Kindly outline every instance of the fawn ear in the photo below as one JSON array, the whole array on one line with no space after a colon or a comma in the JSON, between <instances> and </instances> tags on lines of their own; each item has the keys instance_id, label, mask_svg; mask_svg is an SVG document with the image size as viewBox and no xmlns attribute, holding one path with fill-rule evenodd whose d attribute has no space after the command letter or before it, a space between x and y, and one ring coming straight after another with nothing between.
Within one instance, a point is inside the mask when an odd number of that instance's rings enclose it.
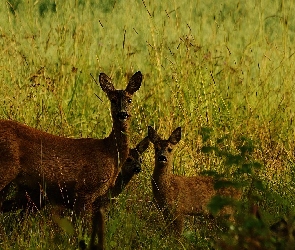
<instances>
[{"instance_id":1,"label":"fawn ear","mask_svg":"<svg viewBox=\"0 0 295 250\"><path fill-rule=\"evenodd\" d=\"M116 90L113 85L110 78L104 73L100 73L99 78L100 85L103 91L108 94L109 92L114 91Z\"/></svg>"},{"instance_id":2,"label":"fawn ear","mask_svg":"<svg viewBox=\"0 0 295 250\"><path fill-rule=\"evenodd\" d=\"M156 143L156 142L161 140L161 139L155 130L150 126L148 126L148 137L152 143Z\"/></svg>"},{"instance_id":3,"label":"fawn ear","mask_svg":"<svg viewBox=\"0 0 295 250\"><path fill-rule=\"evenodd\" d=\"M136 148L141 155L148 147L149 145L149 137L145 137L136 147Z\"/></svg>"},{"instance_id":4,"label":"fawn ear","mask_svg":"<svg viewBox=\"0 0 295 250\"><path fill-rule=\"evenodd\" d=\"M170 136L168 140L170 140L168 141L174 145L176 145L181 139L181 127L179 127L175 129Z\"/></svg>"},{"instance_id":5,"label":"fawn ear","mask_svg":"<svg viewBox=\"0 0 295 250\"><path fill-rule=\"evenodd\" d=\"M137 72L133 75L129 81L129 82L125 90L127 92L130 94L133 94L140 88L142 80L142 75L140 71Z\"/></svg>"}]
</instances>

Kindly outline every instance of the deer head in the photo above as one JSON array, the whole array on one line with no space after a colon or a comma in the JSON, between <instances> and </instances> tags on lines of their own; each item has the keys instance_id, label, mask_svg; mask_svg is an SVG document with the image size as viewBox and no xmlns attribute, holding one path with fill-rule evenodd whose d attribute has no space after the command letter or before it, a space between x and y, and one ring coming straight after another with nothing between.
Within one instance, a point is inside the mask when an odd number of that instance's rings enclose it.
<instances>
[{"instance_id":1,"label":"deer head","mask_svg":"<svg viewBox=\"0 0 295 250\"><path fill-rule=\"evenodd\" d=\"M111 111L112 117L114 121L125 122L131 117L130 113L132 101L132 95L140 88L142 80L142 75L140 71L137 71L131 78L125 90L116 90L113 85L111 79L104 73L99 74L99 79L100 85L102 89L107 95L111 103Z\"/></svg>"},{"instance_id":2,"label":"deer head","mask_svg":"<svg viewBox=\"0 0 295 250\"><path fill-rule=\"evenodd\" d=\"M176 144L180 141L181 137L181 128L179 127L174 130L171 134L168 140L163 140L151 126L149 126L148 129L148 136L150 140L154 145L155 153L155 162L156 166L163 167L161 168L168 166L168 167L172 166L173 150Z\"/></svg>"}]
</instances>

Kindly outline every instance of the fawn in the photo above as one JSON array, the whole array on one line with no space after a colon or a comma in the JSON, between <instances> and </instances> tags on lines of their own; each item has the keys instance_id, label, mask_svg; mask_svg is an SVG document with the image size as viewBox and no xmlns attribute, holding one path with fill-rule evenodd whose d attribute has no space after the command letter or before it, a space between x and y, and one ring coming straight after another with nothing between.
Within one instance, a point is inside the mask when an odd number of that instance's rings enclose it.
<instances>
[{"instance_id":1,"label":"fawn","mask_svg":"<svg viewBox=\"0 0 295 250\"><path fill-rule=\"evenodd\" d=\"M150 140L154 145L155 155L155 165L152 177L152 187L153 193L157 207L163 212L163 216L171 230L178 235L181 235L183 229L184 215L189 215L208 214L207 205L210 202L211 198L217 194L235 197L238 197L234 190L229 188L216 191L214 188L214 180L212 177L200 176L190 177L180 176L172 174L172 163L174 148L181 138L181 128L179 127L173 131L168 140L163 140L150 125L148 128L148 136ZM224 211L231 213L231 211Z\"/></svg>"},{"instance_id":2,"label":"fawn","mask_svg":"<svg viewBox=\"0 0 295 250\"><path fill-rule=\"evenodd\" d=\"M113 122L112 130L109 136L103 139L97 139L87 138L75 139L57 136L26 126L15 121L5 120L0 120L0 191L4 192L2 200L4 199L9 186L12 182L19 187L19 192L31 191L35 192L41 188L46 191L46 196L55 203L65 205L66 207L73 208L76 213L80 214L84 212L91 213L93 208L93 204L96 199L106 194L109 189L115 185L116 178L120 170L128 155L129 149L129 137L130 115L132 99L133 94L140 89L142 78L142 74L138 71L131 77L125 90L116 90L111 80L106 74L102 73L98 76L101 88L107 95L111 103L111 114ZM65 192L69 201L64 201L63 192Z\"/></svg>"},{"instance_id":3,"label":"fawn","mask_svg":"<svg viewBox=\"0 0 295 250\"><path fill-rule=\"evenodd\" d=\"M104 244L105 234L104 236L105 228L105 223L104 216L105 210L107 210L109 206L111 199L119 195L124 189L128 184L134 175L134 174L138 174L141 170L141 162L142 164L141 156L143 152L147 149L149 145L149 140L146 136L142 141L138 143L136 147L132 149L130 149L129 154L126 160L123 165L121 170L116 179L115 184L104 196L100 197L96 200L94 205L95 209L98 209L94 213L92 224L92 234L90 244L90 249L94 249L95 244L95 240L96 234L98 237L98 249L104 249Z\"/></svg>"}]
</instances>

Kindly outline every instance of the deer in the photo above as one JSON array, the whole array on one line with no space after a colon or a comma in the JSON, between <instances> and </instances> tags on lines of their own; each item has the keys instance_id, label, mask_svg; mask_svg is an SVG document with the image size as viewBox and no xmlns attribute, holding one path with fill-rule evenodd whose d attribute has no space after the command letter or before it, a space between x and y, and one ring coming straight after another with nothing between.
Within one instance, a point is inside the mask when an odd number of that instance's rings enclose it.
<instances>
[{"instance_id":1,"label":"deer","mask_svg":"<svg viewBox=\"0 0 295 250\"><path fill-rule=\"evenodd\" d=\"M12 120L0 120L0 190L3 194L0 204L5 200L9 187L12 183L19 187L19 192L44 190L49 200L57 204L61 204L74 210L76 216L94 212L94 204L97 199L105 195L115 184L116 179L121 169L122 165L126 160L128 156L130 145L130 137L129 132L132 104L132 96L139 90L142 80L142 75L139 70L130 79L125 90L116 90L110 78L104 73L100 73L99 78L100 87L106 94L111 104L112 129L109 135L103 139L89 138L70 138L54 135L28 126ZM67 197L67 202L64 201L63 192L65 192Z\"/></svg>"},{"instance_id":2,"label":"deer","mask_svg":"<svg viewBox=\"0 0 295 250\"><path fill-rule=\"evenodd\" d=\"M184 216L189 215L197 215L201 214L210 215L207 206L212 198L216 195L229 196L233 198L239 198L240 196L237 190L230 188L215 190L213 177L207 176L195 176L189 177L176 175L172 173L172 168L173 156L175 147L181 139L181 126L175 129L167 140L162 139L152 127L148 125L148 136L150 140L154 145L155 159L155 163L152 178L152 189L155 203L157 207L162 213L167 225L167 229L171 232L180 237L183 231ZM230 215L233 213L230 208L223 208L225 209L224 213Z\"/></svg>"},{"instance_id":3,"label":"deer","mask_svg":"<svg viewBox=\"0 0 295 250\"><path fill-rule=\"evenodd\" d=\"M135 148L130 149L129 154L121 169L121 170L116 179L114 186L109 189L107 193L103 196L98 198L95 202L95 209L97 209L92 220L92 233L90 243L90 249L105 249L105 220L104 216L107 209L108 210L111 200L121 194L122 192L129 183L133 176L141 172L142 154L145 152L149 145L149 138L145 137L142 141L139 142ZM98 246L95 245L95 241L96 235L98 238Z\"/></svg>"}]
</instances>

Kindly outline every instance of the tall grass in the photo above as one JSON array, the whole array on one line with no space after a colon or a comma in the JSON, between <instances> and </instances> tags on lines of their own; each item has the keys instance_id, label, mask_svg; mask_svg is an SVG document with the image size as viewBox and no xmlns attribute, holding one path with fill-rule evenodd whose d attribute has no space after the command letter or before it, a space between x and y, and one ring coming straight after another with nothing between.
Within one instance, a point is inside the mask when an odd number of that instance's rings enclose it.
<instances>
[{"instance_id":1,"label":"tall grass","mask_svg":"<svg viewBox=\"0 0 295 250\"><path fill-rule=\"evenodd\" d=\"M289 201L278 205L266 195L260 205L271 214L269 223L293 208L294 176L294 114L295 108L294 81L294 50L295 22L293 12L295 6L292 1L277 0L273 1L163 1L159 3L153 0L111 1L93 1L73 0L64 2L51 0L32 1L12 0L0 2L0 77L1 81L0 94L1 105L0 118L13 119L57 135L72 137L88 137L103 138L111 131L111 122L108 100L92 78L91 74L96 78L99 72L104 72L111 76L117 88L123 88L131 74L140 69L144 75L143 85L135 97L131 129L133 146L147 134L147 125L154 125L161 135L168 136L176 126L182 126L184 132L182 142L175 157L174 173L193 175L205 170L225 171L224 159L216 154L206 154L201 150L203 146L216 146L219 138L225 138L223 147L230 153L238 152L239 138L243 136L255 141L254 159L265 166L257 173L268 188ZM153 165L153 154L151 149L145 158L143 171L112 207L108 224L107 241L110 249L179 249L208 248L213 244L211 238L207 238L203 228L197 228L193 222L187 222L187 240L177 240L164 235L164 224L161 215L151 203L152 197L150 181ZM58 240L54 239L61 229L54 227L51 217L41 213L41 217L30 216L24 221L13 222L14 227L1 231L0 248L53 249L72 249L78 245L66 233ZM12 215L2 215L2 224L8 226ZM211 131L207 141L201 135L207 128Z\"/></svg>"}]
</instances>

